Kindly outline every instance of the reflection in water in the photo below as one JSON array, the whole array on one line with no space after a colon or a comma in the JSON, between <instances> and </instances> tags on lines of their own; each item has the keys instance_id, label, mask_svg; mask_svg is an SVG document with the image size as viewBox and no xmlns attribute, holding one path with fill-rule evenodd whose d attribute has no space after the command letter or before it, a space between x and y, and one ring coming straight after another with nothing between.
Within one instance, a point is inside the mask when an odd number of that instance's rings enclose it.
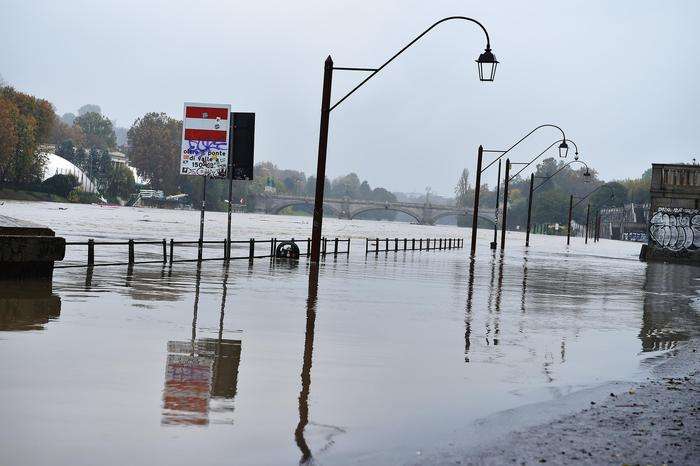
<instances>
[{"instance_id":1,"label":"reflection in water","mask_svg":"<svg viewBox=\"0 0 700 466\"><path fill-rule=\"evenodd\" d=\"M475 259L474 256L470 256L468 283L467 300L465 316L465 338L464 359L467 364L469 361L469 351L471 344L471 331L472 311L473 299L474 283L475 279L474 274Z\"/></svg>"},{"instance_id":2,"label":"reflection in water","mask_svg":"<svg viewBox=\"0 0 700 466\"><path fill-rule=\"evenodd\" d=\"M51 320L60 317L61 303L60 297L53 294L51 282L41 281L24 281L20 282L4 281L0 283L1 290L0 297L0 331L35 330L40 330Z\"/></svg>"},{"instance_id":3,"label":"reflection in water","mask_svg":"<svg viewBox=\"0 0 700 466\"><path fill-rule=\"evenodd\" d=\"M301 376L301 390L298 397L299 405L299 421L294 432L295 441L301 452L300 464L304 464L312 460L312 454L304 436L304 431L309 421L309 411L308 400L310 391L311 379L311 371L313 356L314 332L315 328L316 310L318 287L318 265L312 262L309 274L308 294L306 312L306 325L304 345L303 362Z\"/></svg>"},{"instance_id":4,"label":"reflection in water","mask_svg":"<svg viewBox=\"0 0 700 466\"><path fill-rule=\"evenodd\" d=\"M698 300L697 288L700 277L700 267L651 262L647 266L644 288L645 292L644 297L642 324L639 337L642 342L642 351L646 352L670 349L675 348L678 342L687 340L690 334L696 333L700 327L700 315L693 305L693 301Z\"/></svg>"},{"instance_id":5,"label":"reflection in water","mask_svg":"<svg viewBox=\"0 0 700 466\"><path fill-rule=\"evenodd\" d=\"M236 394L241 351L241 340L223 339L223 330L228 274L228 268L225 269L220 313L218 339L196 338L198 310L201 278L201 267L197 266L191 340L187 341L169 341L163 400L163 414L161 423L169 425L209 425L209 411L228 413L233 411L232 401Z\"/></svg>"}]
</instances>

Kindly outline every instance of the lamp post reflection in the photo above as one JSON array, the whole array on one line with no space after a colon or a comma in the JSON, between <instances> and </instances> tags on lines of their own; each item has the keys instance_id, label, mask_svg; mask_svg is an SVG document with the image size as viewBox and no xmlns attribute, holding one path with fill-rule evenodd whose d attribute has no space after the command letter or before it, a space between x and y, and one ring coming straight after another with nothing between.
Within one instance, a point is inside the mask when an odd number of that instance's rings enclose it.
<instances>
[{"instance_id":1,"label":"lamp post reflection","mask_svg":"<svg viewBox=\"0 0 700 466\"><path fill-rule=\"evenodd\" d=\"M163 397L163 414L161 423L165 425L206 425L210 423L209 416L210 411L221 412L233 412L232 401L236 394L241 351L241 340L223 339L223 332L228 274L228 266L225 267L220 313L218 335L217 339L203 338L197 339L197 323L199 307L201 276L201 264L197 264L191 338L190 341L169 341ZM216 401L217 405L212 407L212 401ZM222 422L233 422L229 418Z\"/></svg>"},{"instance_id":2,"label":"lamp post reflection","mask_svg":"<svg viewBox=\"0 0 700 466\"><path fill-rule=\"evenodd\" d=\"M308 400L310 391L311 379L311 371L313 360L313 352L315 325L318 285L318 273L319 271L317 263L311 263L309 275L308 296L306 310L306 324L304 346L303 361L301 375L301 390L298 397L299 421L294 432L295 441L301 452L300 464L305 464L312 460L312 454L304 436L304 431L309 421L309 409Z\"/></svg>"},{"instance_id":3,"label":"lamp post reflection","mask_svg":"<svg viewBox=\"0 0 700 466\"><path fill-rule=\"evenodd\" d=\"M468 283L467 300L465 312L465 340L464 359L465 363L469 363L469 352L471 344L470 338L471 336L471 324L472 316L473 296L475 276L474 277L475 264L475 260L474 256L470 256L469 271Z\"/></svg>"}]
</instances>

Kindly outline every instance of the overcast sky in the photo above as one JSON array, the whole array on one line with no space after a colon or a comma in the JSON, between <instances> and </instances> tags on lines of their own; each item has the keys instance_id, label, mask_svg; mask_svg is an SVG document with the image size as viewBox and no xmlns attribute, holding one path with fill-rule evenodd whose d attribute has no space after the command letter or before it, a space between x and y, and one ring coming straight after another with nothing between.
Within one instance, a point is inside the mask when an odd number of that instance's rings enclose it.
<instances>
[{"instance_id":1,"label":"overcast sky","mask_svg":"<svg viewBox=\"0 0 700 466\"><path fill-rule=\"evenodd\" d=\"M394 191L423 192L427 185L440 194L451 194L462 167L474 173L477 146L505 149L536 125L558 123L578 145L582 156L606 179L639 176L653 162L686 162L699 153L700 69L700 1L533 1L342 1L128 0L108 1L0 0L0 75L15 88L53 101L59 114L76 111L82 104L95 103L121 126L129 127L138 116L150 111L162 111L181 119L183 101L231 103L234 111L256 112L256 160L315 173L323 61L330 52L337 66L373 67L381 64L416 35L443 16L462 15L479 19L489 31L493 50L501 63L494 83L479 83L474 60L485 48L484 34L473 24L455 20L439 26L331 113L327 175L331 177L353 171L374 186L382 185ZM556 130L545 129L532 136L512 158L524 161L560 137ZM363 74L337 71L334 76L334 98L342 96ZM493 184L494 172L486 179Z\"/></svg>"}]
</instances>

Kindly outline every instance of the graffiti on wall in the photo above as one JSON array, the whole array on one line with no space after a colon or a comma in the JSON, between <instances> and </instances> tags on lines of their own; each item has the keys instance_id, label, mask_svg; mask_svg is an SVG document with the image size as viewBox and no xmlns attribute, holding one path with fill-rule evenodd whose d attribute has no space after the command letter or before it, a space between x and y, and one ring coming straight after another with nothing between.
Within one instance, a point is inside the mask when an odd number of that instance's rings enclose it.
<instances>
[{"instance_id":1,"label":"graffiti on wall","mask_svg":"<svg viewBox=\"0 0 700 466\"><path fill-rule=\"evenodd\" d=\"M650 225L649 229L650 239L658 246L671 251L679 251L700 249L700 210L679 208L665 208L661 207L656 210L650 220Z\"/></svg>"}]
</instances>

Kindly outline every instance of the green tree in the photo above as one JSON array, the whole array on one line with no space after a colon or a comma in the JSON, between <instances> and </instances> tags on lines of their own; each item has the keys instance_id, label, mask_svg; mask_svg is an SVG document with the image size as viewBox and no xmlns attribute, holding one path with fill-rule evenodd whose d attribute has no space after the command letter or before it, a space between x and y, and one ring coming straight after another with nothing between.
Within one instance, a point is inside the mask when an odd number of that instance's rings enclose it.
<instances>
[{"instance_id":1,"label":"green tree","mask_svg":"<svg viewBox=\"0 0 700 466\"><path fill-rule=\"evenodd\" d=\"M171 118L164 113L151 112L137 119L128 132L129 159L141 176L150 179L150 185L155 189L161 189L168 193L180 191L180 181L184 184L189 183L185 177L179 178L180 147L182 126L180 121Z\"/></svg>"},{"instance_id":2,"label":"green tree","mask_svg":"<svg viewBox=\"0 0 700 466\"><path fill-rule=\"evenodd\" d=\"M43 181L42 184L43 189L50 193L67 198L73 189L79 185L78 179L72 174L57 174Z\"/></svg>"},{"instance_id":3,"label":"green tree","mask_svg":"<svg viewBox=\"0 0 700 466\"><path fill-rule=\"evenodd\" d=\"M132 194L136 192L136 185L132 170L121 164L114 164L108 171L105 193L108 198L112 199L118 197L124 200L128 198Z\"/></svg>"},{"instance_id":4,"label":"green tree","mask_svg":"<svg viewBox=\"0 0 700 466\"><path fill-rule=\"evenodd\" d=\"M112 123L109 119L96 112L88 112L76 118L74 124L80 127L85 136L85 143L88 148L96 148L105 150L114 148L116 145L116 138Z\"/></svg>"}]
</instances>

